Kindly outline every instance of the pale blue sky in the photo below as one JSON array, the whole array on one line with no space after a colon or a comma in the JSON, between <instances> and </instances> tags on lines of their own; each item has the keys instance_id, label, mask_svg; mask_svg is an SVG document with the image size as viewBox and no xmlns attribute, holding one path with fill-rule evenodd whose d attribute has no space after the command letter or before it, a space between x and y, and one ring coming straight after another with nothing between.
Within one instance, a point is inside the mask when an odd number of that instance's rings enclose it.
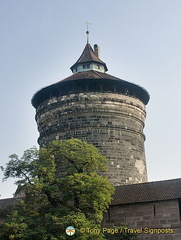
<instances>
[{"instance_id":1,"label":"pale blue sky","mask_svg":"<svg viewBox=\"0 0 181 240\"><path fill-rule=\"evenodd\" d=\"M142 86L148 90L151 96L150 102L147 106L147 115L145 131L146 137L145 143L149 181L177 178L181 177L180 169L181 129L181 96L180 92L181 86L181 0L90 0L0 0L0 68L1 98L0 107L1 111L0 126L0 165L4 165L8 160L8 156L15 152L21 156L25 150L37 144L38 133L34 117L36 112L31 105L31 99L34 93L41 88L63 79L71 74L70 68L80 56L86 43L86 28L84 21L90 21L90 43L99 45L101 49L101 58L108 66L108 73L115 76ZM14 180L9 180L4 183L0 182L0 190L1 198L11 197L16 188L13 184Z\"/></svg>"}]
</instances>

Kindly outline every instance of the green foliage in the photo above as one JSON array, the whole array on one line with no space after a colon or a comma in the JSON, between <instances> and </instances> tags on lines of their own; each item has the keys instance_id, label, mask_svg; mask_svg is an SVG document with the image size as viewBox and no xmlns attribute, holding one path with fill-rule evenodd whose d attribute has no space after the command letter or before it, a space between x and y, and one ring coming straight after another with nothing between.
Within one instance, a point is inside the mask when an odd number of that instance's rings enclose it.
<instances>
[{"instance_id":1,"label":"green foliage","mask_svg":"<svg viewBox=\"0 0 181 240\"><path fill-rule=\"evenodd\" d=\"M74 240L102 240L106 239L123 240L136 240L135 235L126 233L124 231L120 234L114 234L98 232L95 231L91 233L87 229L97 229L101 230L101 222L103 217L103 213L107 210L108 205L111 200L114 189L109 183L107 178L100 176L99 173L105 171L107 162L106 158L99 153L97 148L87 143L77 139L54 141L38 151L35 147L25 151L21 159L16 155L11 155L10 160L4 170L4 181L10 177L19 178L16 182L18 189L17 193L23 191L25 196L19 203L10 209L2 210L1 216L7 215L5 223L0 226L0 240L65 240L69 239ZM72 237L66 235L65 229L69 226L73 226L76 232ZM82 233L81 229L85 229Z\"/></svg>"},{"instance_id":2,"label":"green foliage","mask_svg":"<svg viewBox=\"0 0 181 240\"><path fill-rule=\"evenodd\" d=\"M39 153L35 146L25 151L21 159L18 159L18 155L14 154L9 157L11 159L10 160L6 166L6 168L5 170L2 166L1 168L4 172L4 177L3 179L4 181L11 177L16 178L17 178L21 179L15 182L18 185L22 184L31 183L36 176L36 167L38 163L39 155Z\"/></svg>"},{"instance_id":3,"label":"green foliage","mask_svg":"<svg viewBox=\"0 0 181 240\"><path fill-rule=\"evenodd\" d=\"M109 183L107 179L97 174L106 170L106 165L107 161L105 157L101 155L94 146L77 139L71 139L69 140L54 141L45 148L38 150L34 148L25 151L23 156L20 160L17 155L11 155L9 162L4 170L4 181L10 177L19 178L16 182L24 192L25 198L20 203L16 205L13 211L9 215L5 223L0 226L0 240L6 240L10 239L19 240L61 240L70 239L70 236L67 236L65 232L66 227L71 225L76 228L76 232L71 239L89 240L87 239L105 239L103 234L90 234L80 232L80 228L100 228L100 223L111 199L114 189Z\"/></svg>"}]
</instances>

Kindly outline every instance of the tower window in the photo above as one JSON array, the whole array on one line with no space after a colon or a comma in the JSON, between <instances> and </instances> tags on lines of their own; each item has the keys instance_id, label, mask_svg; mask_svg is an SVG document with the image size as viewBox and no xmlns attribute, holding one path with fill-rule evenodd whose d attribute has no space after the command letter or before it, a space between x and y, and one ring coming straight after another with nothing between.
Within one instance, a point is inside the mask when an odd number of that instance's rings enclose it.
<instances>
[{"instance_id":1,"label":"tower window","mask_svg":"<svg viewBox=\"0 0 181 240\"><path fill-rule=\"evenodd\" d=\"M108 220L112 219L111 218L110 208L108 208Z\"/></svg>"},{"instance_id":2,"label":"tower window","mask_svg":"<svg viewBox=\"0 0 181 240\"><path fill-rule=\"evenodd\" d=\"M179 210L180 220L181 222L181 199L178 199L178 204Z\"/></svg>"},{"instance_id":3,"label":"tower window","mask_svg":"<svg viewBox=\"0 0 181 240\"><path fill-rule=\"evenodd\" d=\"M83 67L83 69L90 68L90 64L84 64Z\"/></svg>"},{"instance_id":4,"label":"tower window","mask_svg":"<svg viewBox=\"0 0 181 240\"><path fill-rule=\"evenodd\" d=\"M97 68L100 69L100 65L97 65Z\"/></svg>"},{"instance_id":5,"label":"tower window","mask_svg":"<svg viewBox=\"0 0 181 240\"><path fill-rule=\"evenodd\" d=\"M156 207L157 206L153 205L153 211L155 217L156 215Z\"/></svg>"}]
</instances>

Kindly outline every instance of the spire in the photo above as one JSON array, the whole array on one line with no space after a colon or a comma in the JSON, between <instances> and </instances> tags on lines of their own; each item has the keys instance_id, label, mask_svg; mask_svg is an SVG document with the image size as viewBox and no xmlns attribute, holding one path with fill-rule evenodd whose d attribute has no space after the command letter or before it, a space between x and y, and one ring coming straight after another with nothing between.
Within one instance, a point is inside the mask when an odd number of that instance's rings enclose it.
<instances>
[{"instance_id":1,"label":"spire","mask_svg":"<svg viewBox=\"0 0 181 240\"><path fill-rule=\"evenodd\" d=\"M103 61L100 60L100 49L98 45L96 43L94 46L94 51L89 42L89 27L90 23L88 22L83 22L86 24L87 28L86 35L87 33L87 43L81 55L74 65L69 69L71 69L73 73L89 71L95 71L104 73L104 72L108 71L108 69L106 65Z\"/></svg>"},{"instance_id":2,"label":"spire","mask_svg":"<svg viewBox=\"0 0 181 240\"><path fill-rule=\"evenodd\" d=\"M87 44L89 44L89 27L90 23L89 22L85 22L85 23L87 26L87 32L86 30L87 38Z\"/></svg>"}]
</instances>

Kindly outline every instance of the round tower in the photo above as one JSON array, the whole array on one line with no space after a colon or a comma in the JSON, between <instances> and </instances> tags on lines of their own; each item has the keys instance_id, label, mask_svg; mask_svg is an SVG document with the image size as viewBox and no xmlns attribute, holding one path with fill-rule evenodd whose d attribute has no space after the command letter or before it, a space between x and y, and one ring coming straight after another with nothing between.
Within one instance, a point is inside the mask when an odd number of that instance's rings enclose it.
<instances>
[{"instance_id":1,"label":"round tower","mask_svg":"<svg viewBox=\"0 0 181 240\"><path fill-rule=\"evenodd\" d=\"M36 119L40 135L38 141L41 148L49 142L56 139L61 139L78 138L94 145L100 149L102 154L106 156L109 162L107 175L111 183L115 186L126 184L140 183L147 181L147 176L145 154L144 145L145 137L143 131L146 114L145 107L149 100L149 95L147 91L139 86L110 75L106 73L108 69L106 65L100 58L100 50L97 44L93 48L87 43L80 57L77 61L71 68L73 75L56 83L42 89L35 94L32 99L32 104L36 109Z\"/></svg>"}]
</instances>

